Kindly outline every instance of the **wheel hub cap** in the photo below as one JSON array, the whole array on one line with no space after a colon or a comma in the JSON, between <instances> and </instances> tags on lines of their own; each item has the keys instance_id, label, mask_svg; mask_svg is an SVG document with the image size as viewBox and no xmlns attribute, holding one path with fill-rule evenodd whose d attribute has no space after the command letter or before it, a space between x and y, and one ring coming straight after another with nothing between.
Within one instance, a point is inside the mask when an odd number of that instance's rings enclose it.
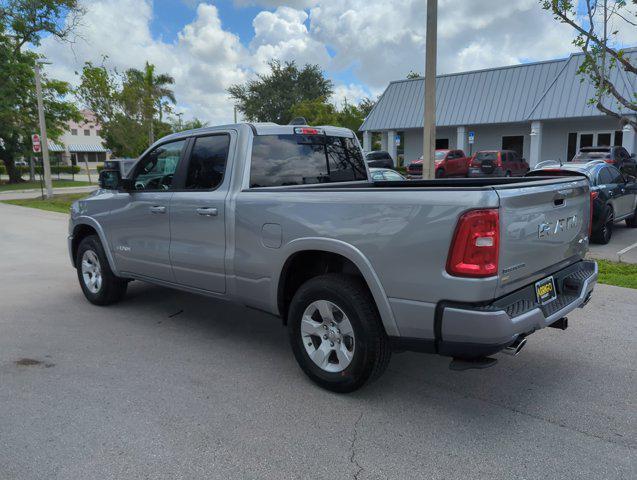
<instances>
[{"instance_id":1,"label":"wheel hub cap","mask_svg":"<svg viewBox=\"0 0 637 480\"><path fill-rule=\"evenodd\" d=\"M313 362L324 371L335 373L340 372L347 368L351 362L354 354L355 340L352 325L342 309L335 304L325 300L319 300L311 303L304 312L301 323L301 336L306 351Z\"/></svg>"},{"instance_id":2,"label":"wheel hub cap","mask_svg":"<svg viewBox=\"0 0 637 480\"><path fill-rule=\"evenodd\" d=\"M82 258L81 267L82 277L85 285L91 293L96 293L100 290L102 283L102 278L100 262L95 252L91 250L84 251Z\"/></svg>"}]
</instances>

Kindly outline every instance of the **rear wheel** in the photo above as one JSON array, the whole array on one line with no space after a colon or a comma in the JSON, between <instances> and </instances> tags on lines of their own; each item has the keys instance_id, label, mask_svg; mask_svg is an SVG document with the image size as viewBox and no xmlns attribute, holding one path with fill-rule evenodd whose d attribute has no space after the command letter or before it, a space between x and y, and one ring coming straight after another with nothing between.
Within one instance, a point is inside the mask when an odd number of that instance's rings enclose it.
<instances>
[{"instance_id":1,"label":"rear wheel","mask_svg":"<svg viewBox=\"0 0 637 480\"><path fill-rule=\"evenodd\" d=\"M505 176L506 177L511 177L512 175L510 171L506 171Z\"/></svg>"},{"instance_id":2,"label":"rear wheel","mask_svg":"<svg viewBox=\"0 0 637 480\"><path fill-rule=\"evenodd\" d=\"M604 210L602 219L604 219L601 225L597 231L593 232L592 239L593 243L604 244L608 244L612 236L612 233L614 221L614 215L613 211L611 207L607 205Z\"/></svg>"},{"instance_id":3,"label":"rear wheel","mask_svg":"<svg viewBox=\"0 0 637 480\"><path fill-rule=\"evenodd\" d=\"M110 267L99 238L95 235L90 235L83 239L78 247L76 258L76 266L78 278L80 285L85 296L91 303L98 305L108 305L117 302L122 299L126 292L128 282L114 275Z\"/></svg>"},{"instance_id":4,"label":"rear wheel","mask_svg":"<svg viewBox=\"0 0 637 480\"><path fill-rule=\"evenodd\" d=\"M301 286L292 299L288 319L288 326L290 341L295 358L306 375L321 387L337 392L344 393L351 392L360 388L366 383L379 377L387 367L391 354L390 346L373 299L363 282L356 277L339 274L327 274L309 280Z\"/></svg>"}]
</instances>

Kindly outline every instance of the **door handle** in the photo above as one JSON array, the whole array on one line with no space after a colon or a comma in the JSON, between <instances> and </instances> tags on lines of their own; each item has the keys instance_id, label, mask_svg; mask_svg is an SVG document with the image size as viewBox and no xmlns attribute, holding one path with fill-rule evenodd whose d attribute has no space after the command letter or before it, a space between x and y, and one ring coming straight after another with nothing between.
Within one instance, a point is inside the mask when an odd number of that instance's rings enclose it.
<instances>
[{"instance_id":1,"label":"door handle","mask_svg":"<svg viewBox=\"0 0 637 480\"><path fill-rule=\"evenodd\" d=\"M218 209L213 207L201 207L196 209L196 213L199 215L204 216L217 216L218 214Z\"/></svg>"},{"instance_id":2,"label":"door handle","mask_svg":"<svg viewBox=\"0 0 637 480\"><path fill-rule=\"evenodd\" d=\"M150 207L150 212L154 214L165 214L167 210L168 209L164 206L154 206Z\"/></svg>"}]
</instances>

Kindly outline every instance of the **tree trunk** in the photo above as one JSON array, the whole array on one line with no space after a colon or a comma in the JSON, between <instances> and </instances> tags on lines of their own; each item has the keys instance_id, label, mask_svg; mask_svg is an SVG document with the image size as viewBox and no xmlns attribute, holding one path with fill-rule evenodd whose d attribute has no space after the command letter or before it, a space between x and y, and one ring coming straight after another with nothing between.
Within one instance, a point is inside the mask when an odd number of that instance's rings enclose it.
<instances>
[{"instance_id":1,"label":"tree trunk","mask_svg":"<svg viewBox=\"0 0 637 480\"><path fill-rule=\"evenodd\" d=\"M6 168L7 173L9 177L9 183L11 184L20 183L24 182L18 169L15 167L13 159L3 158L3 161Z\"/></svg>"}]
</instances>

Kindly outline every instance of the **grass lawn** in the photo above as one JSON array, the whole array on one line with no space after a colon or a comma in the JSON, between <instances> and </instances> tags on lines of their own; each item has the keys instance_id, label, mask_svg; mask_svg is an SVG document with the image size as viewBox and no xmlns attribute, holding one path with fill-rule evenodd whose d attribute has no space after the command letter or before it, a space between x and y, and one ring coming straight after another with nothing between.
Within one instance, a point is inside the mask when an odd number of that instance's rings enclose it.
<instances>
[{"instance_id":1,"label":"grass lawn","mask_svg":"<svg viewBox=\"0 0 637 480\"><path fill-rule=\"evenodd\" d=\"M599 282L601 283L618 286L637 289L637 264L618 263L605 260L597 260L599 268Z\"/></svg>"},{"instance_id":2,"label":"grass lawn","mask_svg":"<svg viewBox=\"0 0 637 480\"><path fill-rule=\"evenodd\" d=\"M52 199L40 199L42 198L30 199L8 200L1 202L4 203L27 207L36 208L44 210L64 213L68 213L72 203L76 200L87 196L86 192L77 194L55 195Z\"/></svg>"},{"instance_id":3,"label":"grass lawn","mask_svg":"<svg viewBox=\"0 0 637 480\"><path fill-rule=\"evenodd\" d=\"M36 189L40 189L40 181L32 182L27 182L15 184L9 184L4 182L0 182L0 192L3 192L17 190ZM53 188L74 187L88 186L91 185L89 182L83 181L63 180L59 180L53 179Z\"/></svg>"}]
</instances>

